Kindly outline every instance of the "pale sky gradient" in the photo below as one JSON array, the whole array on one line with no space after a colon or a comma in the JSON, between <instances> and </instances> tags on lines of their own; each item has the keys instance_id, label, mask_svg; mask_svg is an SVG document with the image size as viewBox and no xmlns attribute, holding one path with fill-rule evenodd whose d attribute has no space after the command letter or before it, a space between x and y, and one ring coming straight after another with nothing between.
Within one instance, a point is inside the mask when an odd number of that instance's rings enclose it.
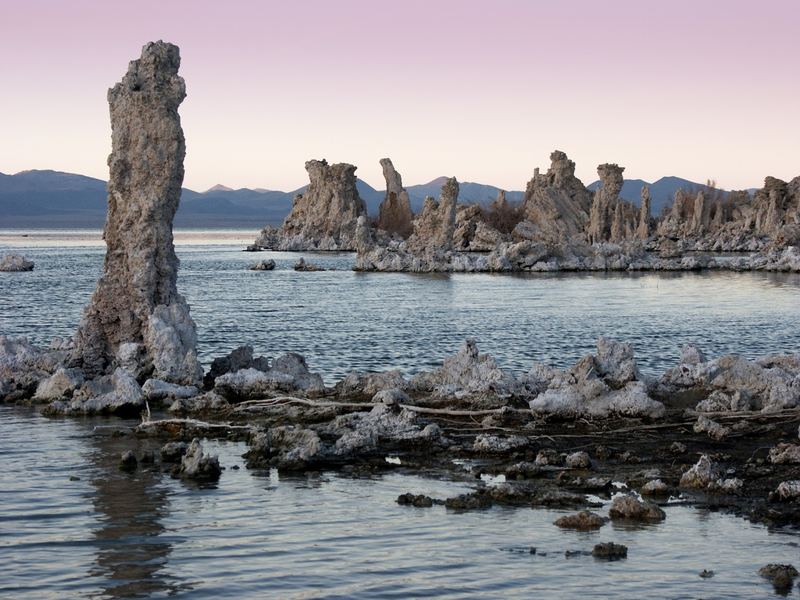
<instances>
[{"instance_id":1,"label":"pale sky gradient","mask_svg":"<svg viewBox=\"0 0 800 600\"><path fill-rule=\"evenodd\" d=\"M188 95L180 110L187 143L185 186L201 191L219 182L233 187L296 188L308 182L303 165L311 157L356 164L358 176L379 189L384 187L378 160L389 155L409 185L444 175L521 190L537 165L546 169L552 149L563 149L577 164L577 174L586 184L595 179L597 163L616 162L626 167L625 177L650 180L672 174L698 181L713 178L725 188L758 187L766 174L788 179L800 174L800 3L795 0L588 1L476 0L196 1L0 0L0 173L43 167L106 178L110 138L106 90L120 79L145 42L160 39L180 45Z\"/></svg>"}]
</instances>

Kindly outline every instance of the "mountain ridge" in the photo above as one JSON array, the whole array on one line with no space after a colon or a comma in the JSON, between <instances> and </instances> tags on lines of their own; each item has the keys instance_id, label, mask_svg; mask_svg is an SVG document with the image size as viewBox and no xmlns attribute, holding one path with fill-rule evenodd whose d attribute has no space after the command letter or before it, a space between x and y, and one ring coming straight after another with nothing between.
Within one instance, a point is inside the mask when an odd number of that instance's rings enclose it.
<instances>
[{"instance_id":1,"label":"mountain ridge","mask_svg":"<svg viewBox=\"0 0 800 600\"><path fill-rule=\"evenodd\" d=\"M0 227L72 227L79 226L100 227L104 224L107 206L106 181L88 176L47 169L32 169L13 174L0 173ZM260 228L267 224L280 225L291 209L294 196L304 191L306 186L287 192L262 188L232 188L218 183L202 193L183 187L180 206L175 219L176 227L226 226L252 226ZM651 183L638 179L624 180L621 197L638 205L641 186L645 184L650 186L654 215L670 205L676 189L701 189L707 186L669 175ZM501 188L488 184L465 181L460 183L459 202L488 204L494 200ZM412 210L419 213L427 195L438 199L441 186L448 177L442 176L427 183L406 186ZM357 187L370 215L376 215L385 193L358 179ZM506 190L506 198L512 202L521 201L524 191ZM597 181L586 186L592 190L600 186Z\"/></svg>"}]
</instances>

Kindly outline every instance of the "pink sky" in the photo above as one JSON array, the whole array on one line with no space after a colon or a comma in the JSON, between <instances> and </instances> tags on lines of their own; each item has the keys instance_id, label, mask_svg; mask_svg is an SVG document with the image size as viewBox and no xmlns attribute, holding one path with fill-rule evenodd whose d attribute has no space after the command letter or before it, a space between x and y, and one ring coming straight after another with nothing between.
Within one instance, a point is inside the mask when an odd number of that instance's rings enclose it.
<instances>
[{"instance_id":1,"label":"pink sky","mask_svg":"<svg viewBox=\"0 0 800 600\"><path fill-rule=\"evenodd\" d=\"M766 174L788 179L800 174L800 34L800 2L793 0L729 1L593 1L457 0L254 2L58 0L3 0L1 6L0 171L7 173L34 168L50 168L107 178L106 160L111 144L105 90L119 80L146 41L163 39L180 45L188 95L181 108L187 148L185 185L201 190L219 182L234 187L296 188L308 181L302 164L312 157L354 163L359 176L375 187L384 187L378 160L389 155L408 184L426 182L442 174L521 190L537 165L546 169L552 149L567 151L585 184L596 179L596 164L614 161L626 167L626 177L651 180L670 174L700 181L713 177L724 188L758 187Z\"/></svg>"}]
</instances>

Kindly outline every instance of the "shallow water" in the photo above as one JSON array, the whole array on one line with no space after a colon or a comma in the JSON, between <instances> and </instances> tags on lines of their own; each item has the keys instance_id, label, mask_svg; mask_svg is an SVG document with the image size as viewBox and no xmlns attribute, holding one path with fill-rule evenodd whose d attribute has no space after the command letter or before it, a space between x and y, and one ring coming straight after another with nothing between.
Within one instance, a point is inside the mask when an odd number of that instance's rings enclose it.
<instances>
[{"instance_id":1,"label":"shallow water","mask_svg":"<svg viewBox=\"0 0 800 600\"><path fill-rule=\"evenodd\" d=\"M751 357L771 352L800 351L800 274L711 272L693 273L534 274L521 276L481 274L430 275L351 272L352 254L304 254L305 258L335 271L297 273L290 268L300 255L291 253L245 253L230 237L249 239L248 232L228 232L203 244L196 234L178 234L177 252L181 260L179 288L189 301L198 329L200 357L205 363L243 343L252 344L257 352L272 356L288 351L300 352L329 384L351 369L380 370L396 367L412 373L438 364L468 337L476 338L480 350L494 355L502 366L522 372L538 361L565 367L593 349L596 338L603 335L632 342L643 371L654 375L676 364L682 344L697 343L710 357L732 352ZM102 269L103 245L18 246L26 241L17 237L0 244L0 253L10 250L23 253L37 263L31 273L0 273L0 334L25 335L40 343L73 333ZM249 263L273 257L279 266L272 272L248 271Z\"/></svg>"},{"instance_id":2,"label":"shallow water","mask_svg":"<svg viewBox=\"0 0 800 600\"><path fill-rule=\"evenodd\" d=\"M243 465L241 443L206 442L207 449L219 454L225 470L217 487L199 488L143 468L130 476L117 470L118 455L125 449L143 450L151 442L93 434L93 426L120 420L43 418L27 408L0 406L0 597L25 599L88 597L330 598L487 597L520 598L754 598L772 595L772 588L755 573L766 562L798 562L798 534L772 530L729 516L680 505L668 505L666 522L640 529L609 525L594 534L563 531L551 525L560 511L501 508L458 514L439 507L421 509L398 506L394 498L407 491L443 498L467 491L466 482L431 480L397 471L365 479L330 473L298 478L231 467ZM286 351L302 352L329 383L349 370L400 367L411 373L436 364L471 335L505 367L524 371L535 359L565 366L591 349L598 334L633 342L642 367L652 374L676 362L681 344L694 341L711 355L737 351L748 356L800 349L800 276L747 273L534 275L529 276L361 274L349 271L352 255L305 255L308 259L338 271L297 273L290 269L298 254L243 253L238 240L254 237L241 232L210 239L191 237L177 247L182 263L179 286L192 306L204 361L247 341L269 356ZM0 238L0 251L20 251L37 263L33 273L0 274L0 334L27 335L40 344L73 332L101 270L104 249L94 234L65 234L63 241ZM582 555L566 559L565 550L589 550L601 540L629 545L628 559L610 564ZM279 264L274 272L248 272L247 264L271 257ZM716 571L712 580L697 576L703 568Z\"/></svg>"},{"instance_id":3,"label":"shallow water","mask_svg":"<svg viewBox=\"0 0 800 600\"><path fill-rule=\"evenodd\" d=\"M410 597L597 598L751 598L769 596L773 589L755 573L764 563L797 561L799 535L759 527L726 515L679 505L666 506L667 519L661 524L636 528L608 525L591 534L561 530L551 524L562 513L551 509L493 509L459 514L439 506L421 509L396 505L397 495L409 491L445 498L468 490L463 482L424 479L397 472L360 480L330 473L306 477L279 477L277 472L244 470L241 443L205 443L226 468L218 485L202 489L154 471L120 472L116 466L122 450L142 447L151 442L91 433L93 425L104 420L48 419L22 408L0 406L0 455L5 459L0 481L0 597L27 599L78 597L109 598L182 596L204 598L406 598ZM609 563L587 556L565 557L565 550L587 551L603 540L628 545L628 559ZM703 568L716 571L712 580L697 576Z\"/></svg>"}]
</instances>

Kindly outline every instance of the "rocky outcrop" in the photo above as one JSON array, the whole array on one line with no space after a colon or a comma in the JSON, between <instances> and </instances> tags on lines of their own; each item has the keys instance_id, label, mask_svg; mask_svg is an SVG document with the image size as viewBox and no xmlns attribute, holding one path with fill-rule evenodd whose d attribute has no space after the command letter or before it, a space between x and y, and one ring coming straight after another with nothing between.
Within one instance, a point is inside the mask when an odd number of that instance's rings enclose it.
<instances>
[{"instance_id":1,"label":"rocky outcrop","mask_svg":"<svg viewBox=\"0 0 800 600\"><path fill-rule=\"evenodd\" d=\"M226 373L217 377L214 381L214 390L223 397L232 402L264 398L280 393L292 393L301 392L307 395L321 395L324 391L324 384L320 375L310 372L303 356L293 353L288 353L274 360L269 366L257 365L262 368L248 367Z\"/></svg>"},{"instance_id":2,"label":"rocky outcrop","mask_svg":"<svg viewBox=\"0 0 800 600\"><path fill-rule=\"evenodd\" d=\"M454 243L454 249L463 252L489 252L495 249L501 242L509 240L509 236L503 234L486 222L486 216L482 207L478 205L471 205L465 206L461 205L457 207L455 228L453 237ZM498 210L508 210L502 208Z\"/></svg>"},{"instance_id":3,"label":"rocky outcrop","mask_svg":"<svg viewBox=\"0 0 800 600\"><path fill-rule=\"evenodd\" d=\"M72 393L71 399L55 400L46 407L43 412L52 415L114 415L126 417L136 417L145 409L145 395L134 377L125 369L118 367L112 374L98 377L87 381Z\"/></svg>"},{"instance_id":4,"label":"rocky outcrop","mask_svg":"<svg viewBox=\"0 0 800 600\"><path fill-rule=\"evenodd\" d=\"M47 379L61 367L70 350L57 348L41 348L32 344L25 338L12 338L0 334L0 402L15 402L28 399L35 394L41 382ZM70 387L60 378L43 387L43 394L53 395L61 388Z\"/></svg>"},{"instance_id":5,"label":"rocky outcrop","mask_svg":"<svg viewBox=\"0 0 800 600\"><path fill-rule=\"evenodd\" d=\"M455 177L447 179L442 188L439 202L428 196L424 202L422 211L413 222L413 233L406 244L409 249L416 252L431 252L440 254L453 249L453 236L455 231L456 215L456 207L459 190L459 186Z\"/></svg>"},{"instance_id":6,"label":"rocky outcrop","mask_svg":"<svg viewBox=\"0 0 800 600\"><path fill-rule=\"evenodd\" d=\"M638 224L636 231L636 238L643 241L648 240L651 234L651 199L649 189L647 186L643 186L641 192L641 201Z\"/></svg>"},{"instance_id":7,"label":"rocky outcrop","mask_svg":"<svg viewBox=\"0 0 800 600\"><path fill-rule=\"evenodd\" d=\"M617 243L634 238L641 220L641 214L633 205L620 199L619 194L622 188L624 167L620 167L615 164L600 164L597 170L601 184L600 188L595 192L591 207L589 223L587 227L587 237L590 243L599 243L609 241Z\"/></svg>"},{"instance_id":8,"label":"rocky outcrop","mask_svg":"<svg viewBox=\"0 0 800 600\"><path fill-rule=\"evenodd\" d=\"M585 416L602 418L614 415L636 417L659 418L665 414L665 408L662 403L650 397L646 383L640 376L630 345L600 337L597 343L597 355L587 354L566 372L535 364L528 376L528 384L532 389L543 390L530 403L531 411L536 415L570 419Z\"/></svg>"},{"instance_id":9,"label":"rocky outcrop","mask_svg":"<svg viewBox=\"0 0 800 600\"><path fill-rule=\"evenodd\" d=\"M384 158L380 160L386 184L386 195L380 206L377 227L391 234L397 234L405 239L413 232L413 215L408 194L403 186L401 175L395 169L390 158Z\"/></svg>"},{"instance_id":10,"label":"rocky outcrop","mask_svg":"<svg viewBox=\"0 0 800 600\"><path fill-rule=\"evenodd\" d=\"M34 262L26 259L25 257L15 254L8 254L0 258L0 272L23 272L32 271L34 268Z\"/></svg>"},{"instance_id":11,"label":"rocky outcrop","mask_svg":"<svg viewBox=\"0 0 800 600\"><path fill-rule=\"evenodd\" d=\"M479 354L475 340L467 339L456 354L445 359L441 368L432 371L418 374L411 382L411 387L419 392L430 395L443 401L456 398L461 402L467 402L473 405L487 406L502 405L504 399L525 394L524 385L516 380L513 374L500 368L492 356L485 354Z\"/></svg>"},{"instance_id":12,"label":"rocky outcrop","mask_svg":"<svg viewBox=\"0 0 800 600\"><path fill-rule=\"evenodd\" d=\"M269 226L263 230L253 245L262 248L293 251L315 250L334 251L356 250L355 236L358 218L367 214L365 202L360 198L356 185L355 166L343 163L329 165L326 160L310 160L304 165L311 181L303 193L295 196L292 209L279 230Z\"/></svg>"},{"instance_id":13,"label":"rocky outcrop","mask_svg":"<svg viewBox=\"0 0 800 600\"><path fill-rule=\"evenodd\" d=\"M800 405L800 355L770 355L751 361L737 355L726 355L706 362L699 358L690 362L683 362L663 375L658 382L661 395L690 391L693 396L701 398L696 410L704 412L720 412L750 410L759 410L763 412L772 412Z\"/></svg>"},{"instance_id":14,"label":"rocky outcrop","mask_svg":"<svg viewBox=\"0 0 800 600\"><path fill-rule=\"evenodd\" d=\"M521 207L523 216L531 225L538 240L551 241L568 239L574 236L582 236L588 223L592 199L591 194L574 174L575 170L575 163L569 159L564 152L556 150L550 155L551 165L546 174L540 174L538 167L534 172L534 176L527 184Z\"/></svg>"},{"instance_id":15,"label":"rocky outcrop","mask_svg":"<svg viewBox=\"0 0 800 600\"><path fill-rule=\"evenodd\" d=\"M135 374L150 373L162 380L184 384L197 384L203 375L196 354L196 331L186 303L176 288L178 263L173 244L172 223L179 201L184 172L185 143L177 109L186 95L184 81L178 74L180 59L178 47L162 42L145 45L140 59L131 62L127 74L108 93L112 130L112 152L109 158L108 213L104 233L107 249L103 272L77 331L72 362L91 377L103 374L121 363L123 354L134 362Z\"/></svg>"}]
</instances>

